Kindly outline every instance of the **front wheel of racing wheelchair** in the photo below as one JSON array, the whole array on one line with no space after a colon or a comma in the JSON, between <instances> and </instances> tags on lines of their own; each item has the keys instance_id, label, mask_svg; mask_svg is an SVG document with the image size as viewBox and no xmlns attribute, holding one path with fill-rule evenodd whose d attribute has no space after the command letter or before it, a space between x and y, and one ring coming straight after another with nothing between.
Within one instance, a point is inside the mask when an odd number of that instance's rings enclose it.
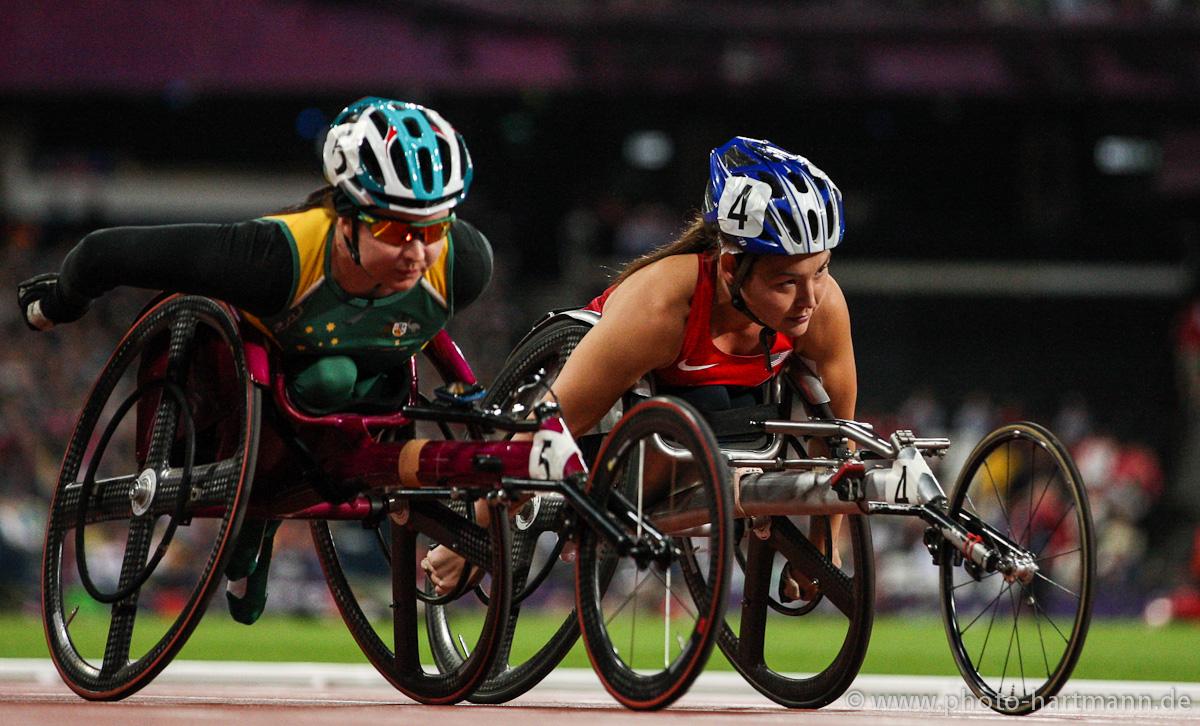
<instances>
[{"instance_id":1,"label":"front wheel of racing wheelchair","mask_svg":"<svg viewBox=\"0 0 1200 726\"><path fill-rule=\"evenodd\" d=\"M513 516L513 607L501 656L488 679L470 699L477 702L498 703L517 697L537 684L559 663L580 636L580 618L575 610L553 609L549 617L530 607L552 608L568 600L563 591L571 579L586 583L577 593L593 616L588 642L595 666L614 696L632 708L661 708L683 692L707 659L714 633L701 613L724 604L719 596L729 573L722 556L708 558L707 553L724 551L729 541L728 505L705 514L714 525L690 538L669 540L675 550L662 552L663 563L636 562L636 557L618 555L607 537L581 523L579 514L557 493L538 495ZM716 502L729 491L724 466L712 466L715 444L699 416L684 403L657 404L621 418L639 397L628 394L595 430L579 439L593 466L592 493L608 512L620 502L632 504L636 513L621 521L618 536L638 538L636 507L639 479L631 473L631 454L651 442L675 441L674 454L709 463L691 466L694 495L693 502ZM512 352L490 391L485 405L518 415L531 410L549 392L567 358L594 322L585 315L574 317L568 314L542 323ZM680 569L681 541L706 553L704 560L719 568L691 591ZM430 643L441 643L447 666L455 662L451 647L458 636L452 618L443 617L437 607L429 610ZM572 579L559 557L566 546L578 550L578 570ZM595 457L603 436L612 429L612 437L604 439L608 454ZM668 614L673 604L675 618L659 618L656 607ZM650 590L661 583L663 599L650 595ZM626 607L612 605L617 596Z\"/></svg>"},{"instance_id":2,"label":"front wheel of racing wheelchair","mask_svg":"<svg viewBox=\"0 0 1200 726\"><path fill-rule=\"evenodd\" d=\"M588 482L588 503L610 517L616 531L600 527L580 526L575 589L579 620L589 659L608 692L627 707L642 710L663 708L684 694L706 664L717 636L713 625L723 620L731 573L733 534L733 507L729 473L710 427L692 405L671 397L655 397L635 405L604 438Z\"/></svg>"},{"instance_id":3,"label":"front wheel of racing wheelchair","mask_svg":"<svg viewBox=\"0 0 1200 726\"><path fill-rule=\"evenodd\" d=\"M1095 575L1094 535L1086 488L1066 448L1051 432L1036 424L1025 422L1002 426L985 437L969 455L947 504L947 515L972 533L960 549L936 538L932 547L940 569L940 595L945 627L955 661L969 688L985 705L1001 713L1023 715L1045 706L1065 685L1082 650L1089 626ZM993 560L1007 560L1006 567L991 561L980 565L967 556L977 546L993 551Z\"/></svg>"},{"instance_id":4,"label":"front wheel of racing wheelchair","mask_svg":"<svg viewBox=\"0 0 1200 726\"><path fill-rule=\"evenodd\" d=\"M51 504L44 551L42 579L44 625L52 659L69 688L90 701L123 699L145 686L170 662L198 623L230 557L247 504L255 468L261 395L249 376L236 321L222 305L203 297L171 296L151 304L123 337L88 395L70 439Z\"/></svg>"}]
</instances>

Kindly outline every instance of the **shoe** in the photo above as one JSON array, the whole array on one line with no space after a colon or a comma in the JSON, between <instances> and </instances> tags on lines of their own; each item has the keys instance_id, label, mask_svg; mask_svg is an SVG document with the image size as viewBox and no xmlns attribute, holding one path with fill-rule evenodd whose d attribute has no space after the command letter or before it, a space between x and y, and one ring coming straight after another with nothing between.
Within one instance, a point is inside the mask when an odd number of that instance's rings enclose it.
<instances>
[{"instance_id":1,"label":"shoe","mask_svg":"<svg viewBox=\"0 0 1200 726\"><path fill-rule=\"evenodd\" d=\"M226 570L228 581L225 595L230 613L235 621L248 625L255 623L264 612L267 599L267 584L274 537L282 520L249 520L245 524L236 544L234 553Z\"/></svg>"}]
</instances>

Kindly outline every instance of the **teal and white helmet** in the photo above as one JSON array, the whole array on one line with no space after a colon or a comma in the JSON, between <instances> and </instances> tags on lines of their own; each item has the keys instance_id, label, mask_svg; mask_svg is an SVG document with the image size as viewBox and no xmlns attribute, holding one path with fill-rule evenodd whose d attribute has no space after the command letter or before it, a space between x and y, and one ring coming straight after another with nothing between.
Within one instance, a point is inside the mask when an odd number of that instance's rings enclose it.
<instances>
[{"instance_id":1,"label":"teal and white helmet","mask_svg":"<svg viewBox=\"0 0 1200 726\"><path fill-rule=\"evenodd\" d=\"M342 190L355 206L422 216L450 210L464 199L472 180L473 170L471 159L461 135L437 112L416 104L376 97L365 97L347 107L334 119L325 141L323 155L324 174L329 183Z\"/></svg>"}]
</instances>

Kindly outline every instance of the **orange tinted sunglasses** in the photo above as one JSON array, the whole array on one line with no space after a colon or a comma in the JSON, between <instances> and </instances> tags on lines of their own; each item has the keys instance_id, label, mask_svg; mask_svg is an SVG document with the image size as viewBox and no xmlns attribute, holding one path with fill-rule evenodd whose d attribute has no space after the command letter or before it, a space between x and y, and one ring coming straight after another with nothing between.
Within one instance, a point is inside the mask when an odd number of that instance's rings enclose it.
<instances>
[{"instance_id":1,"label":"orange tinted sunglasses","mask_svg":"<svg viewBox=\"0 0 1200 726\"><path fill-rule=\"evenodd\" d=\"M411 222L385 218L379 218L360 212L358 216L359 220L368 225L371 233L378 241L395 246L401 246L415 239L426 245L432 245L445 238L456 218L453 214L447 217L428 221Z\"/></svg>"}]
</instances>

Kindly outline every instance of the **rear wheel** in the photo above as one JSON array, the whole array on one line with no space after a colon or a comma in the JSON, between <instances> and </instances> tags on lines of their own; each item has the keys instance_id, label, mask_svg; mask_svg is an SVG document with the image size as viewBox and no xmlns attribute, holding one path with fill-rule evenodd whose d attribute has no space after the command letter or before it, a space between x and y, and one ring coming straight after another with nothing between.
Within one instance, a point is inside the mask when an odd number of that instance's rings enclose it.
<instances>
[{"instance_id":1,"label":"rear wheel","mask_svg":"<svg viewBox=\"0 0 1200 726\"><path fill-rule=\"evenodd\" d=\"M588 655L605 688L620 702L633 709L664 708L685 693L708 660L724 611L732 554L732 505L728 472L711 431L694 408L676 398L653 398L634 407L603 441L587 490L593 504L616 524L625 542L616 541L589 527L581 526L576 579L577 608ZM695 576L684 577L684 562L695 564Z\"/></svg>"},{"instance_id":2,"label":"rear wheel","mask_svg":"<svg viewBox=\"0 0 1200 726\"><path fill-rule=\"evenodd\" d=\"M735 553L744 575L739 618L728 617L722 625L718 643L725 656L756 690L776 702L791 708L820 708L838 699L854 681L865 658L873 625L874 589L873 553L869 523L863 515L844 518L837 548L843 562L836 565L823 545L829 532L828 517L790 517L772 516L769 526L756 531L746 525ZM782 602L778 593L784 566L789 566L794 576L811 582L817 594L811 601ZM803 670L812 674L800 679L785 674L771 665L774 658L793 655L803 651L812 664Z\"/></svg>"},{"instance_id":3,"label":"rear wheel","mask_svg":"<svg viewBox=\"0 0 1200 726\"><path fill-rule=\"evenodd\" d=\"M122 699L148 684L175 656L199 621L229 559L250 492L258 440L259 392L249 377L236 321L226 309L210 299L174 295L151 306L124 336L92 389L68 445L47 524L42 580L44 624L52 658L68 686L85 698L96 700Z\"/></svg>"},{"instance_id":4,"label":"rear wheel","mask_svg":"<svg viewBox=\"0 0 1200 726\"><path fill-rule=\"evenodd\" d=\"M360 522L312 522L311 529L317 553L333 597L352 636L374 667L398 690L421 703L448 704L463 700L476 689L493 667L508 617L511 594L508 554L511 546L508 520L501 509L493 508L490 524L482 528L440 501L410 501L402 512L365 525ZM488 599L486 606L468 592L456 598L435 598L419 564L433 541L450 544L466 556L469 563L485 573L484 586ZM465 625L448 645L457 655L454 663L447 665L425 638L425 612L433 601L453 610Z\"/></svg>"}]
</instances>

